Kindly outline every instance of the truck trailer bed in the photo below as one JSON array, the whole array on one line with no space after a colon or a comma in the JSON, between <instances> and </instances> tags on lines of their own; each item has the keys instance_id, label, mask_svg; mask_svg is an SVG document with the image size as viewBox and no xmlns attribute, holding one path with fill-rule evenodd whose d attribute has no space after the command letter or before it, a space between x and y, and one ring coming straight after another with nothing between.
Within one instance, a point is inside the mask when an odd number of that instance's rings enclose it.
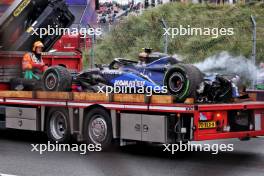
<instances>
[{"instance_id":1,"label":"truck trailer bed","mask_svg":"<svg viewBox=\"0 0 264 176\"><path fill-rule=\"evenodd\" d=\"M264 101L248 101L229 103L200 104L174 103L174 97L169 95L158 95L146 96L142 94L109 94L97 93L75 92L56 92L34 91L0 91L0 103L20 104L33 105L58 105L75 107L85 107L92 104L107 104L107 107L118 109L139 110L147 110L151 111L160 110L176 112L187 112L191 113L195 110L202 111L223 110L242 109L264 109Z\"/></svg>"},{"instance_id":2,"label":"truck trailer bed","mask_svg":"<svg viewBox=\"0 0 264 176\"><path fill-rule=\"evenodd\" d=\"M148 123L154 123L150 126L154 134L159 133L155 128L164 128L166 134L176 129L172 126L180 124L174 122L174 120L182 122L181 127L177 134L182 134L178 140L189 140L196 141L234 138L238 138L242 139L259 136L264 136L264 101L248 101L229 103L205 104L194 104L174 103L174 97L167 95L154 95L150 97L140 94L111 94L109 95L96 93L76 92L54 92L32 91L0 91L0 107L6 116L1 123L7 128L13 128L15 123L15 129L28 129L27 126L17 126L23 119L25 122L29 121L18 114L29 113L30 111L39 112L33 116L39 117L34 122L34 130L41 131L45 131L45 125L47 113L54 108L59 111L64 109L68 111L69 115L69 120L72 134L77 134L82 140L83 134L82 127L87 113L93 109L100 109L100 111L108 111L111 116L113 132L113 138L129 139L138 140L137 138L131 138L130 134L122 136L122 131L129 127L133 132L138 133L134 128L133 123L138 122L134 119L146 118ZM154 142L168 142L167 137L161 133L160 136L163 140L146 140ZM5 120L14 120L14 117L9 117L8 114L13 114L17 114L16 118L16 122L5 122ZM239 119L248 120L246 128L240 125L241 121ZM214 126L203 126L203 124L209 125L212 121ZM174 124L168 126L165 124ZM132 125L127 127L128 124Z\"/></svg>"}]
</instances>

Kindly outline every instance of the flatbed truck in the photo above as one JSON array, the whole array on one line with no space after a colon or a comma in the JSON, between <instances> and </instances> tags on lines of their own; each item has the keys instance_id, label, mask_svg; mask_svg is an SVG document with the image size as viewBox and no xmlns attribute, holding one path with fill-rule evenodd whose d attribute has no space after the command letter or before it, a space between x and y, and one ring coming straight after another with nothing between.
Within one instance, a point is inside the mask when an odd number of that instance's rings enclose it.
<instances>
[{"instance_id":1,"label":"flatbed truck","mask_svg":"<svg viewBox=\"0 0 264 176\"><path fill-rule=\"evenodd\" d=\"M139 94L101 94L81 92L54 92L32 91L0 91L0 123L2 128L26 130L46 132L50 141L63 143L67 143L73 136L78 141L96 144L100 144L106 149L114 139L120 140L120 145L124 145L132 141L136 141L156 143L175 143L179 142L212 140L233 138L246 139L264 135L264 102L252 99L248 101L234 103L214 104L194 104L174 103L174 96L164 95L154 95L150 97Z\"/></svg>"},{"instance_id":2,"label":"flatbed truck","mask_svg":"<svg viewBox=\"0 0 264 176\"><path fill-rule=\"evenodd\" d=\"M175 103L175 97L168 95L160 95L146 96L142 94L108 94L81 92L55 92L33 91L10 91L10 80L21 76L21 61L24 53L31 50L32 43L37 39L30 35L27 30L36 22L38 22L36 27L46 27L50 24L60 24L65 27L69 27L72 24L74 17L61 0L52 1L48 0L43 1L37 0L32 1L26 0L16 0L9 9L0 19L0 108L0 129L13 129L39 131L47 133L49 140L53 142L67 143L72 137L79 141L83 141L87 143L101 144L103 148L107 148L115 139L119 141L121 146L133 141L160 143L172 143L192 141L197 141L232 138L247 139L258 136L264 136L264 100L259 98L263 97L263 92L250 91L251 99L247 101L241 101L234 103L203 104L185 103ZM80 52L74 50L71 52L52 52L44 53L43 59L48 66L59 65L65 67L73 72L80 72L82 69L82 56ZM45 51L49 51L61 36L51 36L44 39Z\"/></svg>"}]
</instances>

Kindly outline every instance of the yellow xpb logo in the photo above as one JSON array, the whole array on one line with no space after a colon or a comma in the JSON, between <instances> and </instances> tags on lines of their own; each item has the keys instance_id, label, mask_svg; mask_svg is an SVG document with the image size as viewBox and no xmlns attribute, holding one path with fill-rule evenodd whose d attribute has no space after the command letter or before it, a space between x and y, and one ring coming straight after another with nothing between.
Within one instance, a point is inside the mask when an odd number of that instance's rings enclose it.
<instances>
[{"instance_id":1,"label":"yellow xpb logo","mask_svg":"<svg viewBox=\"0 0 264 176\"><path fill-rule=\"evenodd\" d=\"M19 16L22 11L26 8L31 1L32 0L26 0L22 1L22 2L14 12L13 14L15 17Z\"/></svg>"}]
</instances>

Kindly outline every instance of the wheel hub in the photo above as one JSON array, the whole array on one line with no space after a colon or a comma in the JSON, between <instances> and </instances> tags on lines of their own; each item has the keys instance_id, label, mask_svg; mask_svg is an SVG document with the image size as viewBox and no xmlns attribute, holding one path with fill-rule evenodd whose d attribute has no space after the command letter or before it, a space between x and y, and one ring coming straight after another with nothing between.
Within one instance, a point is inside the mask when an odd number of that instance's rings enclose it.
<instances>
[{"instance_id":1,"label":"wheel hub","mask_svg":"<svg viewBox=\"0 0 264 176\"><path fill-rule=\"evenodd\" d=\"M91 140L95 143L101 143L106 139L107 133L107 126L106 121L101 117L99 116L97 117L93 120L90 122L89 127L89 136Z\"/></svg>"},{"instance_id":2,"label":"wheel hub","mask_svg":"<svg viewBox=\"0 0 264 176\"><path fill-rule=\"evenodd\" d=\"M174 73L173 73L169 79L169 85L170 89L174 91L174 92L178 92L183 88L184 84L184 78L182 74L180 73L176 73L178 72Z\"/></svg>"},{"instance_id":3,"label":"wheel hub","mask_svg":"<svg viewBox=\"0 0 264 176\"><path fill-rule=\"evenodd\" d=\"M47 88L51 90L55 88L57 83L56 79L56 75L54 73L50 73L47 77L45 83L46 81Z\"/></svg>"},{"instance_id":4,"label":"wheel hub","mask_svg":"<svg viewBox=\"0 0 264 176\"><path fill-rule=\"evenodd\" d=\"M66 124L66 118L63 113L58 112L56 113L51 117L50 122L51 133L55 139L59 140L63 138L66 132L67 127Z\"/></svg>"}]
</instances>

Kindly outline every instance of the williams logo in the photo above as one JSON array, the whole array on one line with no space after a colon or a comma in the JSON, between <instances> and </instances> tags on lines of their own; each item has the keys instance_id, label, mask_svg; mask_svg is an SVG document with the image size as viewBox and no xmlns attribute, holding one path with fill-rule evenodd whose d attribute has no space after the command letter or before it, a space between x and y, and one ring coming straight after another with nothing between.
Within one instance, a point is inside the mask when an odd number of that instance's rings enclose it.
<instances>
[{"instance_id":1,"label":"williams logo","mask_svg":"<svg viewBox=\"0 0 264 176\"><path fill-rule=\"evenodd\" d=\"M22 2L14 12L13 14L15 18L16 17L19 16L24 9L28 6L31 1L32 0L26 0L22 1Z\"/></svg>"}]
</instances>

